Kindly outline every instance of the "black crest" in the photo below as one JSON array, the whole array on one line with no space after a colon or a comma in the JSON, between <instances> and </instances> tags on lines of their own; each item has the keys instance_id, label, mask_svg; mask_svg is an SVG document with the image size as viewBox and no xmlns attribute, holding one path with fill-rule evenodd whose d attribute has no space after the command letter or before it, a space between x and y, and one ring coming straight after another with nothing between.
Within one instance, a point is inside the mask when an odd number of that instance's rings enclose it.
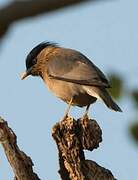
<instances>
[{"instance_id":1,"label":"black crest","mask_svg":"<svg viewBox=\"0 0 138 180\"><path fill-rule=\"evenodd\" d=\"M50 47L55 47L58 45L56 43L48 42L43 42L37 45L37 46L33 48L27 56L26 61L26 68L28 69L34 65L36 63L37 59L36 58L39 53L45 48Z\"/></svg>"}]
</instances>

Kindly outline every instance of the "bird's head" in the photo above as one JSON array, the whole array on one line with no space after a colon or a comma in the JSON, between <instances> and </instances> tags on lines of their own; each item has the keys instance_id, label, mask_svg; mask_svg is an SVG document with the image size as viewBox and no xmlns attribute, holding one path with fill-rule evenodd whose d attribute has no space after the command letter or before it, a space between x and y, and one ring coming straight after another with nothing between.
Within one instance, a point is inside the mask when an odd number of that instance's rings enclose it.
<instances>
[{"instance_id":1,"label":"bird's head","mask_svg":"<svg viewBox=\"0 0 138 180\"><path fill-rule=\"evenodd\" d=\"M29 75L36 76L40 76L41 74L41 68L40 68L42 63L41 59L38 58L38 56L44 48L45 49L47 50L50 47L56 47L56 44L54 43L47 42L43 42L39 44L31 50L29 54L27 55L26 60L26 71L22 73L21 78L22 80L29 76ZM43 57L42 59L44 59Z\"/></svg>"}]
</instances>

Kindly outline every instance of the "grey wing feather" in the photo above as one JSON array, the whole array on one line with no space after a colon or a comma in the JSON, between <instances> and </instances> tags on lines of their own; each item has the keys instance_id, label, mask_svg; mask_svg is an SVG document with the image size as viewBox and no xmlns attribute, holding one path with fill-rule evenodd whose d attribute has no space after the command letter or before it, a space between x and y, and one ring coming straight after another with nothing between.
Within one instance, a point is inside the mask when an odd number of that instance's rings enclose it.
<instances>
[{"instance_id":1,"label":"grey wing feather","mask_svg":"<svg viewBox=\"0 0 138 180\"><path fill-rule=\"evenodd\" d=\"M99 86L110 87L108 81L105 76L99 69L99 68L94 65L89 59L79 52L74 50L62 48L58 48L57 52L53 55L49 58L51 58L48 63L47 66L49 74L49 77L59 80L63 80L63 81L75 83L84 85L95 86Z\"/></svg>"}]
</instances>

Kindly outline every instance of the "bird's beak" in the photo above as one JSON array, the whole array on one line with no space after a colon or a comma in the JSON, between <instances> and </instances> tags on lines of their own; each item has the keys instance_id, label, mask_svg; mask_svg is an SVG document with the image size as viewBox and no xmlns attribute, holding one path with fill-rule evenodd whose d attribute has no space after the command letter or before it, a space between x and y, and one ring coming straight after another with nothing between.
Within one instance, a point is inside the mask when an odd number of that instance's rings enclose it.
<instances>
[{"instance_id":1,"label":"bird's beak","mask_svg":"<svg viewBox=\"0 0 138 180\"><path fill-rule=\"evenodd\" d=\"M31 68L27 70L21 74L21 80L23 80L30 75L30 73L32 69Z\"/></svg>"},{"instance_id":2,"label":"bird's beak","mask_svg":"<svg viewBox=\"0 0 138 180\"><path fill-rule=\"evenodd\" d=\"M26 71L22 73L21 76L21 80L23 80L28 76L29 76L27 72L28 71Z\"/></svg>"}]
</instances>

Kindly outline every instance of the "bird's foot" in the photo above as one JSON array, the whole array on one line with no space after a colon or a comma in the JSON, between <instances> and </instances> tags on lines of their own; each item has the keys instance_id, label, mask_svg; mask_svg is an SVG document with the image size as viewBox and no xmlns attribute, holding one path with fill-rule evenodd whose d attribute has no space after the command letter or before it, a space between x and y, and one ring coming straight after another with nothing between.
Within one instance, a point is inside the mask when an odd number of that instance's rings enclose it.
<instances>
[{"instance_id":1,"label":"bird's foot","mask_svg":"<svg viewBox=\"0 0 138 180\"><path fill-rule=\"evenodd\" d=\"M63 117L63 119L61 120L67 119L69 116L67 112Z\"/></svg>"},{"instance_id":2,"label":"bird's foot","mask_svg":"<svg viewBox=\"0 0 138 180\"><path fill-rule=\"evenodd\" d=\"M88 114L89 113L85 113L82 117L81 119L89 119Z\"/></svg>"}]
</instances>

